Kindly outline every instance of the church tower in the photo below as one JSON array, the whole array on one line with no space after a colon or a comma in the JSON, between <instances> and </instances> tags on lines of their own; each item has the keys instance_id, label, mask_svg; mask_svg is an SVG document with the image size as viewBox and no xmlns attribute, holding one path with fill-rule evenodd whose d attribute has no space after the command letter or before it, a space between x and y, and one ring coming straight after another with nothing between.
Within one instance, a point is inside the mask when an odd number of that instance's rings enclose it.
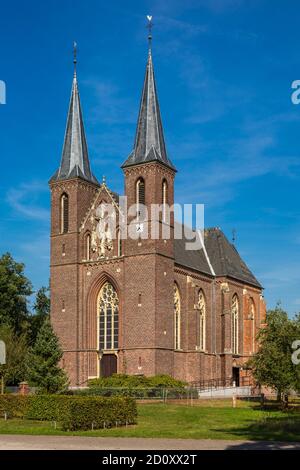
<instances>
[{"instance_id":1,"label":"church tower","mask_svg":"<svg viewBox=\"0 0 300 470\"><path fill-rule=\"evenodd\" d=\"M127 373L151 375L163 373L173 375L174 329L174 223L173 213L169 214L168 207L174 204L174 178L176 170L167 155L154 74L151 46L151 35L150 33L148 57L133 151L122 166L125 177L125 194L130 211L128 217L128 227L129 235L124 244L124 291L127 295L124 299L124 336L125 368Z\"/></svg>"},{"instance_id":2,"label":"church tower","mask_svg":"<svg viewBox=\"0 0 300 470\"><path fill-rule=\"evenodd\" d=\"M71 382L78 385L80 374L80 359L79 355L81 330L79 305L80 289L80 253L81 249L79 234L80 224L90 205L99 187L97 180L91 172L78 87L76 69L76 49L74 49L74 74L61 161L59 168L49 182L51 193L51 257L50 261L51 281L51 322L60 340L64 353L63 365L66 369Z\"/></svg>"}]
</instances>

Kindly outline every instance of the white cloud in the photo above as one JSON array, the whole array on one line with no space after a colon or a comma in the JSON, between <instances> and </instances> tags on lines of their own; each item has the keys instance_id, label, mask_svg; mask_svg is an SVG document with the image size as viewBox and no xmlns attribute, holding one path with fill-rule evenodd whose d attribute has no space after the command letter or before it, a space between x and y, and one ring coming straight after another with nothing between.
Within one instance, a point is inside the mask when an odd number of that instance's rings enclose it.
<instances>
[{"instance_id":1,"label":"white cloud","mask_svg":"<svg viewBox=\"0 0 300 470\"><path fill-rule=\"evenodd\" d=\"M48 222L50 217L49 210L42 206L38 204L39 199L42 193L44 193L48 191L47 183L34 181L30 183L23 183L18 187L9 189L6 196L6 199L8 203L15 212L29 219L43 221Z\"/></svg>"}]
</instances>

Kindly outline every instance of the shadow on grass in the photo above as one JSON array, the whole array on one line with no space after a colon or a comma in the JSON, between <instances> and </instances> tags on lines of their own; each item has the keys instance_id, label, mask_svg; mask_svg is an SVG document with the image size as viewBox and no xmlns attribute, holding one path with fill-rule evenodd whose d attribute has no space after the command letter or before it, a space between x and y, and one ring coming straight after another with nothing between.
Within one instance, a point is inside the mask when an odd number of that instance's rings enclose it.
<instances>
[{"instance_id":1,"label":"shadow on grass","mask_svg":"<svg viewBox=\"0 0 300 470\"><path fill-rule=\"evenodd\" d=\"M226 433L239 437L242 435L244 439L251 441L261 441L258 443L252 442L241 444L232 444L226 449L261 449L274 449L295 448L300 449L300 413L290 413L286 416L274 417L267 416L260 420L261 421L252 422L245 426L223 429L213 429L217 432L222 432L223 436Z\"/></svg>"}]
</instances>

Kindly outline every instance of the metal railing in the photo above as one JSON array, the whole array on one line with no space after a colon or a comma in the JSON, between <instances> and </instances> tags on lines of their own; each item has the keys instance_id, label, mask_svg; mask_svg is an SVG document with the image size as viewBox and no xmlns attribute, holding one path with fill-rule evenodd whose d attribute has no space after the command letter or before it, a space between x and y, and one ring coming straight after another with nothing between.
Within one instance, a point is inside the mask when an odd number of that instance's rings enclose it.
<instances>
[{"instance_id":1,"label":"metal railing","mask_svg":"<svg viewBox=\"0 0 300 470\"><path fill-rule=\"evenodd\" d=\"M203 380L195 381L191 382L190 386L195 389L199 391L209 391L222 388L233 387L237 386L240 387L253 386L253 378L247 376L243 377L240 377L237 384L232 377L228 378L219 378L207 380Z\"/></svg>"}]
</instances>

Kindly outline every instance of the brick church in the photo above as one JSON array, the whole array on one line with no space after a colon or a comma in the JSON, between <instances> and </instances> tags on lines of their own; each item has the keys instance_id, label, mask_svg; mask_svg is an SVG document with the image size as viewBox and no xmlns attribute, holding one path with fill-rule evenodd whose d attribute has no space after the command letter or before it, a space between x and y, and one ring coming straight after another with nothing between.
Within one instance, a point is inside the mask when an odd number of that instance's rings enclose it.
<instances>
[{"instance_id":1,"label":"brick church","mask_svg":"<svg viewBox=\"0 0 300 470\"><path fill-rule=\"evenodd\" d=\"M235 247L218 227L204 230L203 245L196 250L186 250L185 238L174 238L174 214L164 220L163 210L158 219L160 227L168 225L170 236L153 238L144 234L146 225L151 222L150 215L143 219L136 217L136 236L122 238L119 226L121 214L120 196L111 190L105 182L99 183L91 170L78 88L75 59L75 68L61 162L59 168L50 181L51 199L51 320L64 352L62 364L68 374L71 386L85 386L88 379L119 373L153 375L165 373L188 382L216 379L226 380L233 379L238 383L241 377L251 374L244 365L257 348L256 335L265 319L265 305L262 294L262 287L240 256ZM164 206L173 205L176 170L167 154L153 68L151 46L149 50L133 151L121 166L124 174L124 191L128 207L157 204ZM106 204L115 208L116 236L104 236L101 232L101 215Z\"/></svg>"}]
</instances>

